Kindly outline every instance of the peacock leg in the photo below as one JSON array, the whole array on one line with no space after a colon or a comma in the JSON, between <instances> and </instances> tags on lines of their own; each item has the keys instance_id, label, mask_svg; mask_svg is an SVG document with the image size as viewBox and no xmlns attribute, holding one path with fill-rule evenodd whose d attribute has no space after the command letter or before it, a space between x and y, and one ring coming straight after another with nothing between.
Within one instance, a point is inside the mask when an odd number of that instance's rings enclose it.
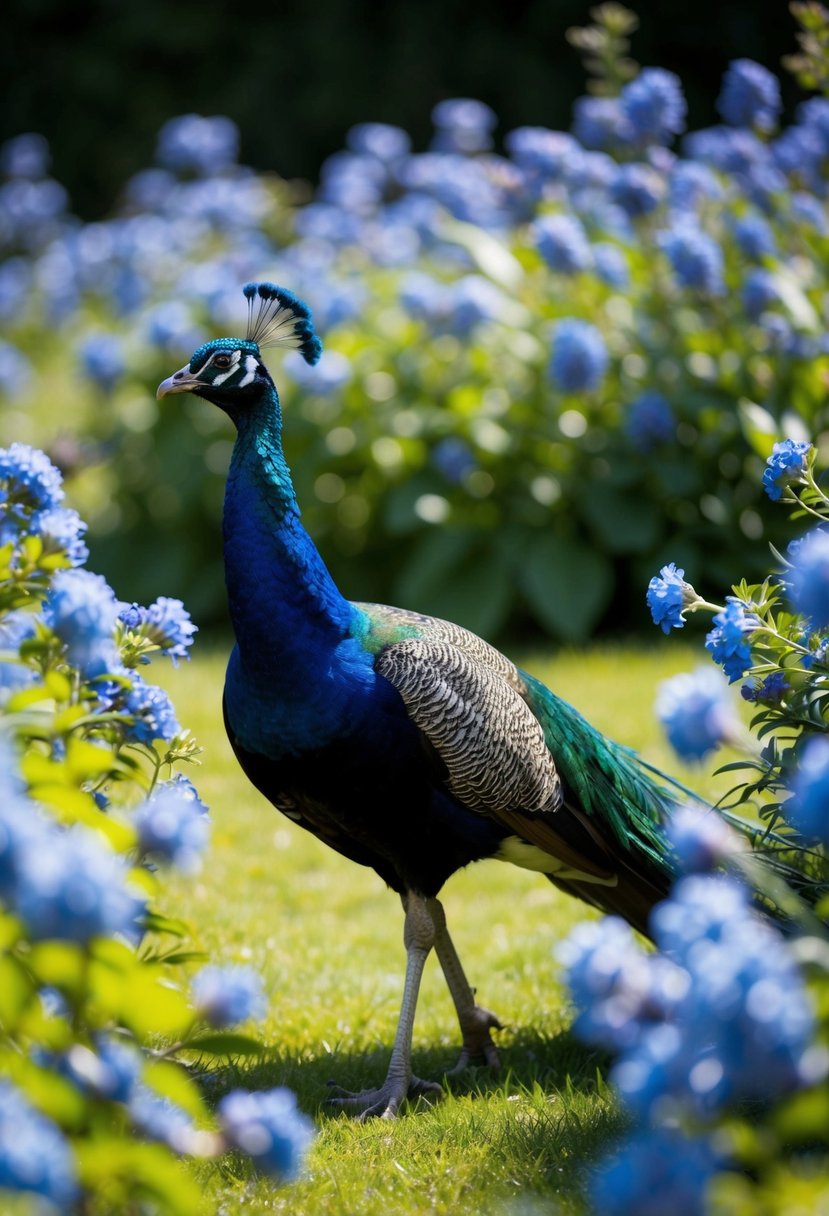
<instances>
[{"instance_id":1,"label":"peacock leg","mask_svg":"<svg viewBox=\"0 0 829 1216\"><path fill-rule=\"evenodd\" d=\"M434 926L434 946L455 1006L462 1035L462 1047L460 1057L449 1075L462 1071L472 1060L483 1059L487 1065L495 1071L500 1070L500 1061L497 1049L491 1038L491 1029L504 1029L496 1016L476 1003L474 990L469 985L459 958L447 929L444 910L438 899L429 899L427 903Z\"/></svg>"},{"instance_id":2,"label":"peacock leg","mask_svg":"<svg viewBox=\"0 0 829 1216\"><path fill-rule=\"evenodd\" d=\"M329 1103L359 1114L361 1121L373 1116L394 1118L405 1099L426 1095L442 1095L441 1085L423 1081L413 1075L411 1069L411 1052L413 1028L418 995L424 966L436 936L430 906L436 902L411 893L404 900L405 915L404 939L407 955L405 983L397 1029L386 1079L381 1087L354 1093L334 1087Z\"/></svg>"}]
</instances>

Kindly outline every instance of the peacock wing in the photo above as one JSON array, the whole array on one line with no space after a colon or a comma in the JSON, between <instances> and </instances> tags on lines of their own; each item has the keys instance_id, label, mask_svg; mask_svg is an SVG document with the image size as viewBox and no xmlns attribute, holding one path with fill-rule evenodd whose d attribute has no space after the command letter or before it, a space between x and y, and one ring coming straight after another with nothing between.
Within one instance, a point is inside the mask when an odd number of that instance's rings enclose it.
<instances>
[{"instance_id":1,"label":"peacock wing","mask_svg":"<svg viewBox=\"0 0 829 1216\"><path fill-rule=\"evenodd\" d=\"M614 866L602 838L577 810L563 806L562 784L540 724L522 695L501 674L441 637L421 637L390 644L377 653L375 668L397 689L411 718L444 765L448 789L471 810L489 815L514 834L516 842L534 846L552 860L537 867L551 874L566 872L597 882L614 881Z\"/></svg>"}]
</instances>

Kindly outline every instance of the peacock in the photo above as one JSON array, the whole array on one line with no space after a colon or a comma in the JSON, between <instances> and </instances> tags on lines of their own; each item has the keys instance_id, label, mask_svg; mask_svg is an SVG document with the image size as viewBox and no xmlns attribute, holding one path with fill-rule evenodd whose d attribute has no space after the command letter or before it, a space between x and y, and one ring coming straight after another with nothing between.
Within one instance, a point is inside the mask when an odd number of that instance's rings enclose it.
<instances>
[{"instance_id":1,"label":"peacock","mask_svg":"<svg viewBox=\"0 0 829 1216\"><path fill-rule=\"evenodd\" d=\"M355 863L373 868L403 902L406 969L402 1002L387 1075L379 1087L357 1093L339 1089L330 1100L357 1115L393 1118L406 1099L441 1092L441 1086L413 1076L411 1062L413 1024L423 966L434 948L456 1009L462 1044L456 1070L479 1058L497 1069L496 1016L477 1003L447 928L438 893L453 873L472 862L491 857L539 872L567 893L623 918L647 935L649 911L667 895L676 870L663 825L684 794L629 751L596 731L576 710L478 636L448 621L385 605L349 601L341 594L302 522L283 448L280 397L260 353L265 344L293 348L314 365L322 350L308 306L286 288L263 282L247 284L248 320L246 338L219 338L199 346L188 364L160 384L157 397L191 392L224 410L237 428L224 502L223 545L229 610L235 638L226 673L222 710L232 748L247 777L281 812Z\"/></svg>"}]
</instances>

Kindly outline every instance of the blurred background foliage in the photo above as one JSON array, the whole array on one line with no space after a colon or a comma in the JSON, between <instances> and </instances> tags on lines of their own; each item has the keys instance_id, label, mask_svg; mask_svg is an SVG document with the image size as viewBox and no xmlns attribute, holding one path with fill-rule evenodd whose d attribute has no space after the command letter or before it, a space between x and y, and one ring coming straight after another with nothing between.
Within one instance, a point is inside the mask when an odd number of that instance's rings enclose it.
<instances>
[{"instance_id":1,"label":"blurred background foliage","mask_svg":"<svg viewBox=\"0 0 829 1216\"><path fill-rule=\"evenodd\" d=\"M369 0L320 0L312 8L260 4L233 13L219 0L145 0L141 5L106 0L6 0L0 62L4 87L0 101L0 139L28 130L42 131L53 148L55 176L68 187L76 213L90 219L108 213L125 181L150 161L158 130L167 119L186 112L229 115L241 129L243 162L288 178L315 179L322 160L342 145L346 129L360 121L385 121L404 126L420 148L429 140L431 108L444 97L471 96L487 102L500 117L503 132L525 123L567 128L573 101L583 90L583 71L565 36L568 28L588 22L586 0L490 0L377 4ZM682 77L689 98L692 127L715 121L714 99L728 61L742 55L775 67L793 39L793 21L781 0L730 0L719 5L677 0L666 19L664 5L648 0L635 6L641 22L636 51L641 63L668 66Z\"/></svg>"},{"instance_id":2,"label":"blurred background foliage","mask_svg":"<svg viewBox=\"0 0 829 1216\"><path fill-rule=\"evenodd\" d=\"M645 8L629 55L682 74L682 84L643 74L599 112L577 101L574 136L566 135L584 69L564 34L573 21L590 21L585 6L529 5L480 11L459 33L464 9L365 9L332 5L312 28L309 17L259 10L230 23L217 7L81 5L70 16L43 2L13 7L12 18L38 56L9 72L16 124L51 136L53 164L38 139L5 144L0 191L0 318L8 341L0 347L3 437L42 444L68 475L71 497L89 521L92 561L129 600L150 601L160 588L185 600L202 628L225 622L219 533L223 484L232 438L227 420L198 398L157 407L153 390L206 337L243 329L242 282L259 277L282 282L310 301L327 353L312 372L291 356L269 356L285 405L286 445L306 523L349 596L395 602L454 618L492 637L541 633L572 643L597 630L642 628L647 580L671 559L701 591L765 572L768 539L783 545L786 529L761 492L763 461L781 436L822 438L828 359L825 340L829 123L821 98L806 104L789 76L765 74L724 112L720 76L730 57L756 54L776 69L781 54L795 49L797 24L783 7L718 9L717 48L703 14L680 7L667 24ZM601 76L611 94L637 73L624 44L635 23L615 10L616 33ZM445 99L449 90L485 99L465 108ZM176 118L185 109L237 120ZM349 125L352 119L390 120L398 126Z\"/></svg>"}]
</instances>

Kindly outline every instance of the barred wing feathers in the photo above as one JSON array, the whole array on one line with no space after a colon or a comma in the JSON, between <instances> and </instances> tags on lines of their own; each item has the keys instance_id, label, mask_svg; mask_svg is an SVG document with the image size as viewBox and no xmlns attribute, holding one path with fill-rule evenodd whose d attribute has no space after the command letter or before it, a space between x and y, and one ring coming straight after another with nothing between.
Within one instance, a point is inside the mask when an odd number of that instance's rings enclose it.
<instances>
[{"instance_id":1,"label":"barred wing feathers","mask_svg":"<svg viewBox=\"0 0 829 1216\"><path fill-rule=\"evenodd\" d=\"M674 869L661 826L679 800L632 752L601 735L572 707L476 635L452 623L388 606L359 604L368 621L367 645L377 653L376 667L399 690L410 715L446 765L451 789L471 807L486 813L563 864L550 878L589 901L630 915L631 884L642 889L642 913L630 918L642 927L648 906L665 894ZM513 731L512 748L503 738Z\"/></svg>"}]
</instances>

